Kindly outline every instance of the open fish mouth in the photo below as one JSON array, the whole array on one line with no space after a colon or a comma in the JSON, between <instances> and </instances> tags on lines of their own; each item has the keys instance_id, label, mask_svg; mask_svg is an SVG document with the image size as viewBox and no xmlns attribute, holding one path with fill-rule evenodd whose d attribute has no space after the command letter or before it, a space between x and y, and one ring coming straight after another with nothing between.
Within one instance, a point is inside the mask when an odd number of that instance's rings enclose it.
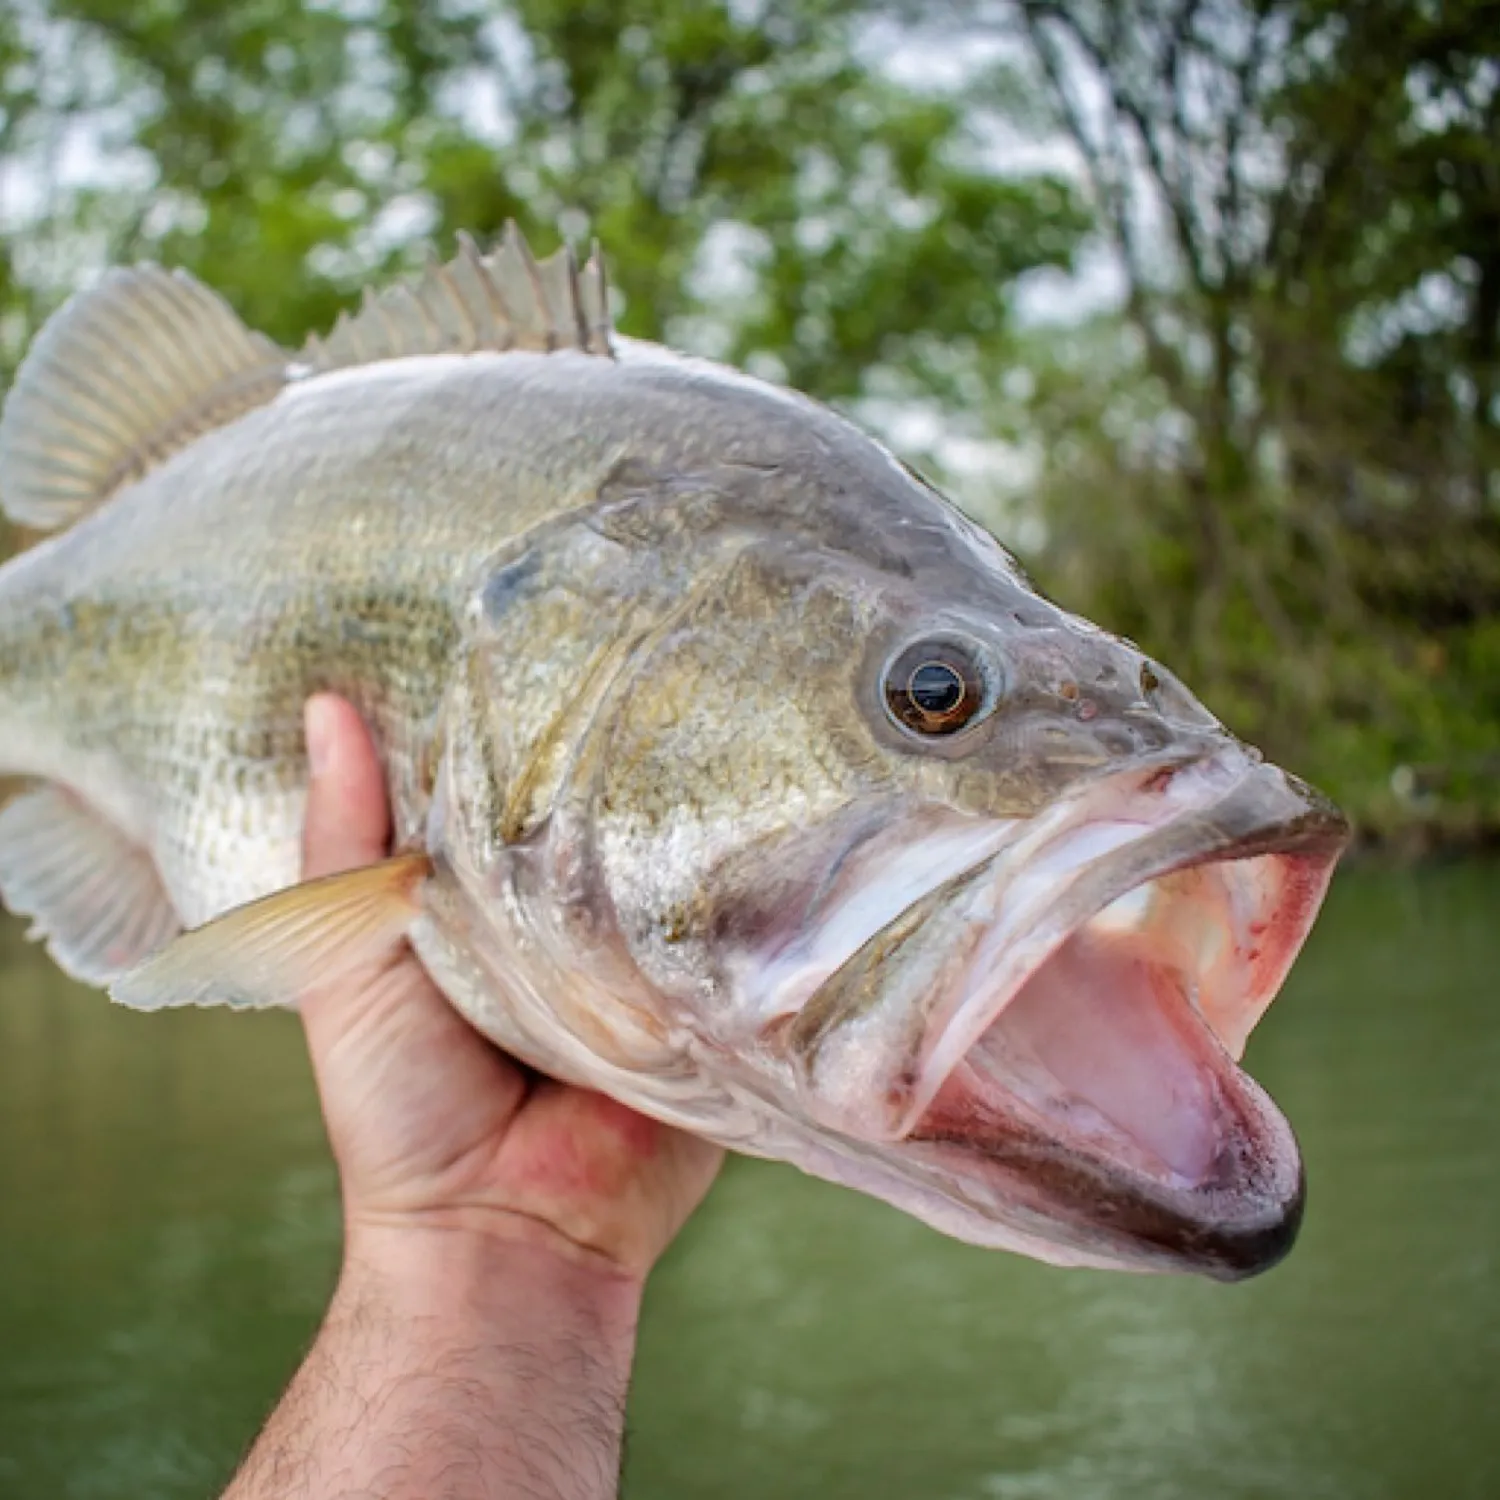
<instances>
[{"instance_id":1,"label":"open fish mouth","mask_svg":"<svg viewBox=\"0 0 1500 1500\"><path fill-rule=\"evenodd\" d=\"M805 1091L828 1123L861 1140L888 1142L947 1206L926 1216L965 1238L1016 1248L1060 1263L1196 1270L1231 1280L1269 1267L1289 1249L1300 1221L1304 1177L1293 1132L1267 1094L1236 1065L1247 1037L1277 992L1313 921L1348 833L1342 816L1320 795L1276 769L1240 754L1110 778L914 902L834 974L799 1020L796 1057Z\"/></svg>"}]
</instances>

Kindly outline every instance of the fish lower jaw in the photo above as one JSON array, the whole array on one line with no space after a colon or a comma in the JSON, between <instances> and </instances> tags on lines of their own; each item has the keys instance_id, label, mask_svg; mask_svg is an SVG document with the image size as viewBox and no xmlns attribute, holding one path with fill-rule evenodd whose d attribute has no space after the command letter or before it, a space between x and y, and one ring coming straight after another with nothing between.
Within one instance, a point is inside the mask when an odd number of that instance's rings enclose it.
<instances>
[{"instance_id":1,"label":"fish lower jaw","mask_svg":"<svg viewBox=\"0 0 1500 1500\"><path fill-rule=\"evenodd\" d=\"M1265 1269L1288 1250L1300 1220L1303 1191L1300 1157L1290 1127L1266 1094L1237 1066L1231 1054L1241 1022L1230 993L1257 1015L1271 997L1253 992L1262 902L1249 899L1256 891L1277 908L1287 870L1250 860L1175 872L1122 896L1069 935L1008 999L937 1089L906 1138L980 1211L1050 1220L1053 1240L1093 1263L1199 1271L1230 1279Z\"/></svg>"}]
</instances>

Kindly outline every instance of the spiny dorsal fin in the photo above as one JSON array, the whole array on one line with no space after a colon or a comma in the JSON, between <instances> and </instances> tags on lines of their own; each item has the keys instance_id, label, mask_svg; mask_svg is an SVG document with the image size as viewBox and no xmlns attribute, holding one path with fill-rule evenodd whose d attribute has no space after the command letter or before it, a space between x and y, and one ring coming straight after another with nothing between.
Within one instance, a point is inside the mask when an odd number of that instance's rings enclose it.
<instances>
[{"instance_id":1,"label":"spiny dorsal fin","mask_svg":"<svg viewBox=\"0 0 1500 1500\"><path fill-rule=\"evenodd\" d=\"M269 401L287 380L287 356L265 337L246 328L223 299L186 273L145 265L109 271L95 288L75 296L46 323L24 359L0 415L0 506L18 524L45 530L68 524L104 501L111 493L205 432Z\"/></svg>"},{"instance_id":2,"label":"spiny dorsal fin","mask_svg":"<svg viewBox=\"0 0 1500 1500\"><path fill-rule=\"evenodd\" d=\"M416 281L373 294L367 291L361 309L353 315L343 314L326 338L310 338L299 358L313 374L406 356L514 350L543 352L568 349L609 357L611 331L604 266L597 247L581 269L567 245L539 263L512 222L497 249L482 256L468 235L459 235L459 252L449 263L430 265Z\"/></svg>"}]
</instances>

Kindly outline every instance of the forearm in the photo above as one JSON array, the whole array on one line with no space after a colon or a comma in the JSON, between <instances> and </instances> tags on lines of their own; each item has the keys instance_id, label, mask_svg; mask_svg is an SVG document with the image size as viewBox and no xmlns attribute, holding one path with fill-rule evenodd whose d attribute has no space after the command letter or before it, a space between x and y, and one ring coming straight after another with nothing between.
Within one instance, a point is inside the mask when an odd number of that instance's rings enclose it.
<instances>
[{"instance_id":1,"label":"forearm","mask_svg":"<svg viewBox=\"0 0 1500 1500\"><path fill-rule=\"evenodd\" d=\"M462 1230L402 1229L363 1230L351 1238L340 1283L314 1346L226 1494L225 1500L351 1500L367 1496L388 1500L468 1500L494 1496L588 1500L616 1495L625 1398L641 1291L637 1281L537 1244L496 1240Z\"/></svg>"}]
</instances>

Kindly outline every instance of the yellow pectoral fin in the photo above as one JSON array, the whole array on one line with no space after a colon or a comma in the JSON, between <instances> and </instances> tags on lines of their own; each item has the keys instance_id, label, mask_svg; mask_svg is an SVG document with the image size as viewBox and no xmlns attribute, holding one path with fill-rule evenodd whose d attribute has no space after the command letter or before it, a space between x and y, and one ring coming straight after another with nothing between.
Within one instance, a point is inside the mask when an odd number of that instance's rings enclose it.
<instances>
[{"instance_id":1,"label":"yellow pectoral fin","mask_svg":"<svg viewBox=\"0 0 1500 1500\"><path fill-rule=\"evenodd\" d=\"M306 882L235 909L185 934L111 984L110 995L118 1002L138 1010L153 1010L190 1005L225 1005L246 1010L294 1004L307 990L332 983L361 967L380 960L402 939L419 910L418 887L433 868L427 854L412 850L377 864Z\"/></svg>"}]
</instances>

